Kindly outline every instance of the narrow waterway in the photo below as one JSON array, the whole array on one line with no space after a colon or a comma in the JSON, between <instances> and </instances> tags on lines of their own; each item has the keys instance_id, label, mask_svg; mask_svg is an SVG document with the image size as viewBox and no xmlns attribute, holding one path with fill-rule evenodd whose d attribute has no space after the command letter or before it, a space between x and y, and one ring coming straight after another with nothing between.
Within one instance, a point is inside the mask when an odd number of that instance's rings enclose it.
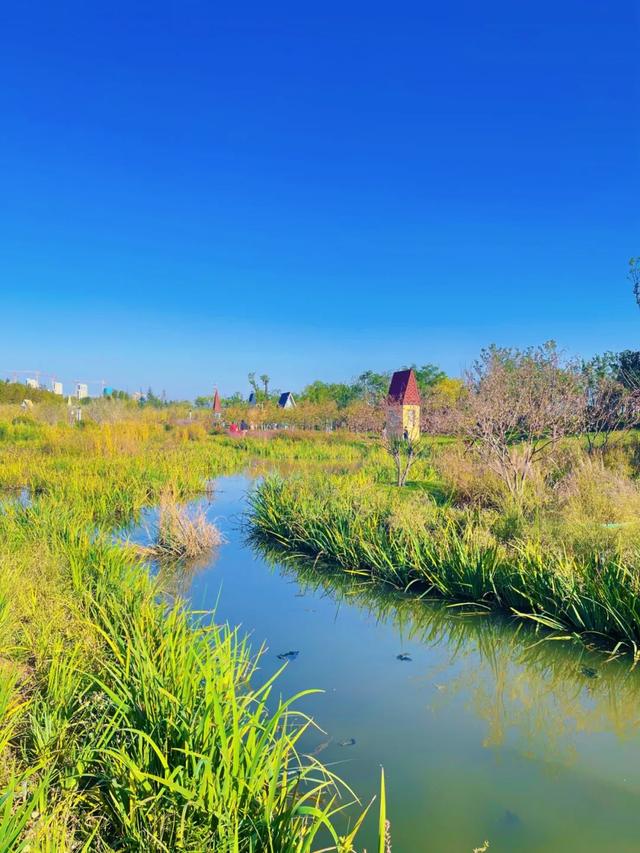
<instances>
[{"instance_id":1,"label":"narrow waterway","mask_svg":"<svg viewBox=\"0 0 640 853\"><path fill-rule=\"evenodd\" d=\"M200 502L228 540L214 555L175 578L176 588L198 609L217 608L217 620L240 626L251 636L254 647L267 646L260 667L266 677L283 664L276 656L291 651L300 653L286 665L278 685L285 696L314 686L325 692L304 699L300 705L325 730L311 732L304 743L305 751L316 751L366 802L376 793L381 765L385 768L393 853L468 853L490 841L490 852L583 853L590 851L637 852L640 848L640 674L630 670L629 661L604 664L604 659L567 642L545 641L523 626L495 616L462 614L462 610L382 592L303 564L279 559L248 544L240 522L251 480L243 476L219 478L213 498ZM375 815L359 844L375 850ZM141 527L132 538L145 538Z\"/></svg>"}]
</instances>

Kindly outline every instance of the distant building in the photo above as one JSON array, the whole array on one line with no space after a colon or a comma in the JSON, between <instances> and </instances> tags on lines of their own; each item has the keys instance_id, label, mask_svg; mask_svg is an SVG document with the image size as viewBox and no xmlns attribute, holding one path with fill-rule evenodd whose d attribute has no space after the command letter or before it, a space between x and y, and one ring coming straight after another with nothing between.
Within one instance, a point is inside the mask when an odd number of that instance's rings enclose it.
<instances>
[{"instance_id":1,"label":"distant building","mask_svg":"<svg viewBox=\"0 0 640 853\"><path fill-rule=\"evenodd\" d=\"M103 396L108 397L112 397L114 392L114 391L113 387L109 386L105 386L103 389Z\"/></svg>"},{"instance_id":2,"label":"distant building","mask_svg":"<svg viewBox=\"0 0 640 853\"><path fill-rule=\"evenodd\" d=\"M63 386L62 382L54 380L52 383L52 392L57 395L63 396Z\"/></svg>"},{"instance_id":3,"label":"distant building","mask_svg":"<svg viewBox=\"0 0 640 853\"><path fill-rule=\"evenodd\" d=\"M89 396L88 386L86 383L82 383L78 382L76 385L76 392L75 396L79 399L83 399Z\"/></svg>"},{"instance_id":4,"label":"distant building","mask_svg":"<svg viewBox=\"0 0 640 853\"><path fill-rule=\"evenodd\" d=\"M421 398L413 368L395 372L392 377L387 398L387 431L390 436L399 437L415 440L420 437L420 416Z\"/></svg>"},{"instance_id":5,"label":"distant building","mask_svg":"<svg viewBox=\"0 0 640 853\"><path fill-rule=\"evenodd\" d=\"M39 387L39 382L37 379L33 378L27 378L26 381L26 385L31 388L36 389L40 388Z\"/></svg>"},{"instance_id":6,"label":"distant building","mask_svg":"<svg viewBox=\"0 0 640 853\"><path fill-rule=\"evenodd\" d=\"M213 415L216 420L220 419L222 414L222 410L220 398L219 393L216 387L214 394L212 407Z\"/></svg>"},{"instance_id":7,"label":"distant building","mask_svg":"<svg viewBox=\"0 0 640 853\"><path fill-rule=\"evenodd\" d=\"M280 408L287 409L292 408L296 406L295 400L291 392L283 392L280 396L278 401L278 405Z\"/></svg>"}]
</instances>

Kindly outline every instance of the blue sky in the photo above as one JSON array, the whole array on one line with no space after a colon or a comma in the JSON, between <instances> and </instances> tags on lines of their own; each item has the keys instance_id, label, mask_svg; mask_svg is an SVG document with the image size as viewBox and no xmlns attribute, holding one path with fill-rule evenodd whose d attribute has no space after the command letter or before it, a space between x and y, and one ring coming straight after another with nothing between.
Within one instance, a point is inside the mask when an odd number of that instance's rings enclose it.
<instances>
[{"instance_id":1,"label":"blue sky","mask_svg":"<svg viewBox=\"0 0 640 853\"><path fill-rule=\"evenodd\" d=\"M31 3L3 4L0 31L0 283L1 293L0 372L35 368L71 379L103 377L116 387L165 389L170 396L192 396L218 384L223 392L247 391L247 371L268 372L275 388L297 388L314 379L346 380L366 369L388 369L410 362L436 362L455 375L488 343L526 345L553 338L573 354L640 347L640 317L625 277L628 257L640 254L640 135L637 3L548 2L346 3Z\"/></svg>"}]
</instances>

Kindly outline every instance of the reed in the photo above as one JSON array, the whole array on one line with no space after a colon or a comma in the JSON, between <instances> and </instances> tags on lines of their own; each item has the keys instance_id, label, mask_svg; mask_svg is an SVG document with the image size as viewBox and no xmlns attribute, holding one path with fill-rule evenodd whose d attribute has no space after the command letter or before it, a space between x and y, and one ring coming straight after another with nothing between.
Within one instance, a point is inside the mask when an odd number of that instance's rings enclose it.
<instances>
[{"instance_id":1,"label":"reed","mask_svg":"<svg viewBox=\"0 0 640 853\"><path fill-rule=\"evenodd\" d=\"M376 580L423 595L428 594L503 609L556 631L580 635L587 641L607 644L611 648L625 647L637 657L640 649L640 581L636 567L640 561L640 550L581 553L570 551L564 544L517 538L501 541L487 524L484 513L439 505L423 495L400 496L375 487L363 478L271 478L264 481L251 497L251 520L256 531L291 550L333 560L343 571L365 573Z\"/></svg>"},{"instance_id":2,"label":"reed","mask_svg":"<svg viewBox=\"0 0 640 853\"><path fill-rule=\"evenodd\" d=\"M178 503L170 493L165 493L161 499L158 510L158 519L153 543L139 548L142 555L163 561L188 560L194 559L222 544L224 539L216 525L209 521L202 510L193 512Z\"/></svg>"},{"instance_id":3,"label":"reed","mask_svg":"<svg viewBox=\"0 0 640 853\"><path fill-rule=\"evenodd\" d=\"M350 853L360 821L347 830L354 796L329 768L298 750L299 740L312 721L297 710L297 697L280 699L277 677L264 679L259 672L260 650L253 652L235 628L217 624L213 613L193 615L179 598L164 595L161 578L152 578L132 551L112 542L113 530L135 518L141 508L165 499L162 549L183 555L218 542L216 532L182 513L179 502L204 490L211 477L249 462L249 452L226 440L207 436L185 440L155 424L96 424L81 430L43 423L29 438L0 440L0 483L13 489L0 502L0 789L0 849L49 851L80 850L198 851L295 853L323 848ZM282 445L282 456L299 453L306 440ZM24 486L29 490L25 501L16 499Z\"/></svg>"}]
</instances>

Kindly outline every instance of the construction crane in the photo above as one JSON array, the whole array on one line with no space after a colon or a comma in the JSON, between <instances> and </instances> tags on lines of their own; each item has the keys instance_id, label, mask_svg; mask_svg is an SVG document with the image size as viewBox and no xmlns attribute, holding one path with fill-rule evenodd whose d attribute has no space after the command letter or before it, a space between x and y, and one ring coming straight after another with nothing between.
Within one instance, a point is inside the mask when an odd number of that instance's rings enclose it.
<instances>
[{"instance_id":1,"label":"construction crane","mask_svg":"<svg viewBox=\"0 0 640 853\"><path fill-rule=\"evenodd\" d=\"M99 384L101 388L101 395L103 394L106 386L106 382L104 378L100 379L73 379L77 390L78 385L83 384L87 386L95 384Z\"/></svg>"},{"instance_id":2,"label":"construction crane","mask_svg":"<svg viewBox=\"0 0 640 853\"><path fill-rule=\"evenodd\" d=\"M35 377L39 383L39 377L43 375L41 371L33 370L10 370L12 371L5 371L11 376L14 383L18 383L18 376Z\"/></svg>"},{"instance_id":3,"label":"construction crane","mask_svg":"<svg viewBox=\"0 0 640 853\"><path fill-rule=\"evenodd\" d=\"M42 387L39 380L49 380L52 388L53 388L58 379L58 375L48 373L38 370L11 370L3 372L10 376L15 384L19 381L18 377L34 378L39 388Z\"/></svg>"}]
</instances>

